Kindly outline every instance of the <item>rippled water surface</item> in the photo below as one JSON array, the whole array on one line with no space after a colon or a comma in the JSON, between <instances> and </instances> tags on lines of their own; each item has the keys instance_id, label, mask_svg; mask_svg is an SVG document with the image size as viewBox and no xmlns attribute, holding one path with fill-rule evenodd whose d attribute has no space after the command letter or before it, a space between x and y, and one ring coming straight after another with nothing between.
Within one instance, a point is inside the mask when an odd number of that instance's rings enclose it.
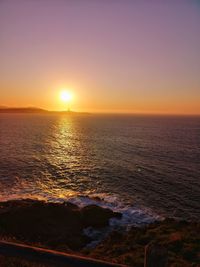
<instances>
[{"instance_id":1,"label":"rippled water surface","mask_svg":"<svg viewBox=\"0 0 200 267\"><path fill-rule=\"evenodd\" d=\"M155 117L111 115L48 115L14 114L0 114L0 199L32 197L44 198L50 200L64 200L70 198L74 201L87 202L87 196L98 196L114 208L126 208L127 213L132 213L145 219L143 215L147 213L157 215L200 219L200 117Z\"/></svg>"}]
</instances>

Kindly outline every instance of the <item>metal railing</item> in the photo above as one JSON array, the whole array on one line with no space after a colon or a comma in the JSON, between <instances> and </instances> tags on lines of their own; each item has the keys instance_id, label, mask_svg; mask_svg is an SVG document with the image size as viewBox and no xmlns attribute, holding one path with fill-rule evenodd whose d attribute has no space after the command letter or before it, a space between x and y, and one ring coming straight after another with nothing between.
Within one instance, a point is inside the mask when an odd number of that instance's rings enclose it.
<instances>
[{"instance_id":1,"label":"metal railing","mask_svg":"<svg viewBox=\"0 0 200 267\"><path fill-rule=\"evenodd\" d=\"M124 265L116 264L84 257L65 253L37 247L11 242L4 241L0 241L0 254L6 256L12 257L16 257L21 259L25 259L29 261L36 262L53 264L53 266L77 267L127 267Z\"/></svg>"}]
</instances>

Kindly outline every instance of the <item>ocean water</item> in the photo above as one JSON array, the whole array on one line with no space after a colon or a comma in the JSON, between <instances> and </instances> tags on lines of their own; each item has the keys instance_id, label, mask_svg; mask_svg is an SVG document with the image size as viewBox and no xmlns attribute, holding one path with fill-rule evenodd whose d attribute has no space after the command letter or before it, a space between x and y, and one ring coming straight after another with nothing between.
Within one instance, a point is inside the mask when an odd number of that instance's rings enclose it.
<instances>
[{"instance_id":1,"label":"ocean water","mask_svg":"<svg viewBox=\"0 0 200 267\"><path fill-rule=\"evenodd\" d=\"M111 208L124 214L121 223L128 225L146 223L158 218L169 217L200 220L200 117L145 116L111 115L51 115L15 114L0 114L0 200L15 199L30 197L52 201L62 201L69 200L80 205L86 205L92 203Z\"/></svg>"}]
</instances>

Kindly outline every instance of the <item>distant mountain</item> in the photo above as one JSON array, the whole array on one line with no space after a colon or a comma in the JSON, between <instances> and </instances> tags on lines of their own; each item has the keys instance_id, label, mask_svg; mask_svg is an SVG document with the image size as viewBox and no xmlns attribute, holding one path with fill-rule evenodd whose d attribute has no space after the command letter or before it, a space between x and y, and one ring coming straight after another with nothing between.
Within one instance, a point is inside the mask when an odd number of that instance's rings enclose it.
<instances>
[{"instance_id":1,"label":"distant mountain","mask_svg":"<svg viewBox=\"0 0 200 267\"><path fill-rule=\"evenodd\" d=\"M1 109L9 108L7 106L0 106L0 110Z\"/></svg>"},{"instance_id":2,"label":"distant mountain","mask_svg":"<svg viewBox=\"0 0 200 267\"><path fill-rule=\"evenodd\" d=\"M32 107L19 107L21 108L17 107L13 108L14 107L5 107L1 106L0 109L0 113L44 113L49 111L43 109Z\"/></svg>"},{"instance_id":3,"label":"distant mountain","mask_svg":"<svg viewBox=\"0 0 200 267\"><path fill-rule=\"evenodd\" d=\"M88 114L90 113L81 112L67 111L49 111L44 109L33 107L10 107L0 106L0 113L31 113L38 114L42 113L43 114L50 114L48 113L55 114L71 114L69 115L76 114Z\"/></svg>"}]
</instances>

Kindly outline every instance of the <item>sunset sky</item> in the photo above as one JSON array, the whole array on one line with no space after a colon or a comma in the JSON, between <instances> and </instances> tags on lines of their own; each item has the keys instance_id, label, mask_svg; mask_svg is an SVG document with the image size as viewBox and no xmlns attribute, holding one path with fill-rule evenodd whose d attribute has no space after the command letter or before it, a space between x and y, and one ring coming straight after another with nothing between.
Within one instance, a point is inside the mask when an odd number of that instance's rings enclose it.
<instances>
[{"instance_id":1,"label":"sunset sky","mask_svg":"<svg viewBox=\"0 0 200 267\"><path fill-rule=\"evenodd\" d=\"M190 0L145 0L13 0L0 0L0 106L34 106L54 110L62 110L64 105L59 98L60 89L67 88L73 93L72 109L78 111L101 112L150 113L169 113L200 114L200 1Z\"/></svg>"}]
</instances>

